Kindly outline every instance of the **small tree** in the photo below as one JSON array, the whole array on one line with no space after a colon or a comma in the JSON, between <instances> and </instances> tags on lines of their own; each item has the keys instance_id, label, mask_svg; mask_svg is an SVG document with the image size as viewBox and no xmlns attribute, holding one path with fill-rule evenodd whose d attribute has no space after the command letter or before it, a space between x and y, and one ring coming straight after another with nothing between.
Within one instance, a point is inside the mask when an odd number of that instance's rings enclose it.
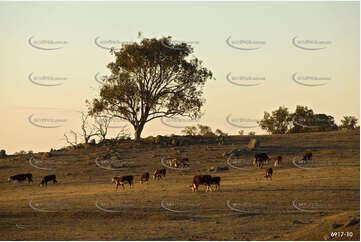
<instances>
[{"instance_id":1,"label":"small tree","mask_svg":"<svg viewBox=\"0 0 361 242\"><path fill-rule=\"evenodd\" d=\"M102 116L101 118L100 116L95 118L95 122L94 127L96 135L100 138L100 142L104 141L105 140L108 133L109 126L112 119L112 117Z\"/></svg>"},{"instance_id":2,"label":"small tree","mask_svg":"<svg viewBox=\"0 0 361 242\"><path fill-rule=\"evenodd\" d=\"M120 140L124 140L130 138L130 134L129 127L127 126L123 127L122 126L115 137L115 139Z\"/></svg>"},{"instance_id":3,"label":"small tree","mask_svg":"<svg viewBox=\"0 0 361 242\"><path fill-rule=\"evenodd\" d=\"M146 123L154 119L163 117L168 118L179 116L188 117L192 119L196 119L200 117L204 99L201 98L203 93L203 87L208 78L212 78L212 72L202 66L202 62L196 58L190 59L189 57L193 52L193 48L185 43L172 43L171 37L156 39L144 39L139 43L134 43L125 45L118 51L110 51L115 57L115 61L109 64L108 67L111 71L111 75L104 79L105 84L101 87L99 97L87 102L90 115L95 115L104 114L126 120L134 127L134 140L139 141L143 130Z\"/></svg>"},{"instance_id":4,"label":"small tree","mask_svg":"<svg viewBox=\"0 0 361 242\"><path fill-rule=\"evenodd\" d=\"M78 134L72 130L71 129L68 133L70 134L65 133L67 132L64 133L65 141L70 145L74 147L78 144ZM70 136L73 138L68 137Z\"/></svg>"},{"instance_id":5,"label":"small tree","mask_svg":"<svg viewBox=\"0 0 361 242\"><path fill-rule=\"evenodd\" d=\"M95 136L99 135L98 134L95 127L94 128L94 124L90 124L89 121L89 119L90 115L86 113L82 112L81 113L81 131L82 131L81 135L85 143L88 144L91 137Z\"/></svg>"},{"instance_id":6,"label":"small tree","mask_svg":"<svg viewBox=\"0 0 361 242\"><path fill-rule=\"evenodd\" d=\"M283 134L287 132L290 124L291 119L290 118L288 108L284 107L280 107L276 110L271 112L273 113L271 114L267 113L269 112L264 112L264 118L260 121L258 123L261 128L272 134Z\"/></svg>"},{"instance_id":7,"label":"small tree","mask_svg":"<svg viewBox=\"0 0 361 242\"><path fill-rule=\"evenodd\" d=\"M78 133L72 130L63 134L67 143L75 147L78 143L78 135L82 137L84 143L88 144L90 139L95 136L98 136L99 134L94 123L90 123L90 119L89 121L90 115L84 112L81 112L81 131L82 132ZM71 136L72 138L68 137Z\"/></svg>"},{"instance_id":8,"label":"small tree","mask_svg":"<svg viewBox=\"0 0 361 242\"><path fill-rule=\"evenodd\" d=\"M181 132L186 135L192 136L196 136L197 134L197 127L193 126L188 126L184 128Z\"/></svg>"},{"instance_id":9,"label":"small tree","mask_svg":"<svg viewBox=\"0 0 361 242\"><path fill-rule=\"evenodd\" d=\"M292 133L313 132L326 131L337 130L338 128L334 121L334 119L332 116L324 114L315 114L314 111L306 106L302 106L298 105L296 108L295 112L290 114L290 118L293 126L289 129L288 133Z\"/></svg>"},{"instance_id":10,"label":"small tree","mask_svg":"<svg viewBox=\"0 0 361 242\"><path fill-rule=\"evenodd\" d=\"M306 132L310 130L311 129L304 128L308 126L311 127L315 126L314 119L314 113L312 109L305 106L297 105L295 112L290 114L290 118L292 126L289 131L289 133L295 133Z\"/></svg>"},{"instance_id":11,"label":"small tree","mask_svg":"<svg viewBox=\"0 0 361 242\"><path fill-rule=\"evenodd\" d=\"M198 125L198 135L205 136L215 136L215 135L212 131L212 130L209 126L203 125L198 124L197 127Z\"/></svg>"},{"instance_id":12,"label":"small tree","mask_svg":"<svg viewBox=\"0 0 361 242\"><path fill-rule=\"evenodd\" d=\"M1 151L0 149L0 158L6 158L7 156L6 152L3 148Z\"/></svg>"},{"instance_id":13,"label":"small tree","mask_svg":"<svg viewBox=\"0 0 361 242\"><path fill-rule=\"evenodd\" d=\"M228 134L223 132L222 130L218 129L216 129L215 134L218 136L228 136Z\"/></svg>"},{"instance_id":14,"label":"small tree","mask_svg":"<svg viewBox=\"0 0 361 242\"><path fill-rule=\"evenodd\" d=\"M357 127L358 119L356 117L352 116L345 116L344 116L342 121L341 119L341 126L342 128L351 129L356 129Z\"/></svg>"}]
</instances>

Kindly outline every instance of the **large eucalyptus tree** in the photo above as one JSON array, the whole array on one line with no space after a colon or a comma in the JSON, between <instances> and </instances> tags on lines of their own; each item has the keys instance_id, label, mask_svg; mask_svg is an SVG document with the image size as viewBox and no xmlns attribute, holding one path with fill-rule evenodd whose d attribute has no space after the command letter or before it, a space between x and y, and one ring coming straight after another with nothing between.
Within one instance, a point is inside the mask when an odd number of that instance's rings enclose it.
<instances>
[{"instance_id":1,"label":"large eucalyptus tree","mask_svg":"<svg viewBox=\"0 0 361 242\"><path fill-rule=\"evenodd\" d=\"M212 72L206 68L202 66L202 61L195 57L190 56L193 52L193 48L187 44L172 41L171 37L165 37L158 39L154 38L150 39L144 39L138 43L123 45L119 51L110 51L115 57L115 61L107 64L112 74L104 78L104 84L100 89L99 97L95 98L91 101L87 101L90 116L91 115L116 117L128 121L134 128L135 133L134 137L136 141L140 140L141 134L146 123L152 120L163 117L167 118L182 117L187 117L193 119L199 118L201 114L201 108L205 101L202 97L203 92L203 88L207 80L212 78Z\"/></svg>"}]
</instances>

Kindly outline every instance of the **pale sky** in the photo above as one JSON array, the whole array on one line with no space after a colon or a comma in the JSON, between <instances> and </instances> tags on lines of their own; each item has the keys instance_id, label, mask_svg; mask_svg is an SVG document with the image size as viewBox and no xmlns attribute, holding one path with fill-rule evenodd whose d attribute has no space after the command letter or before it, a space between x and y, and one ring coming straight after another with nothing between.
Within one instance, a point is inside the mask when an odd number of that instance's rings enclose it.
<instances>
[{"instance_id":1,"label":"pale sky","mask_svg":"<svg viewBox=\"0 0 361 242\"><path fill-rule=\"evenodd\" d=\"M254 127L255 121L263 117L264 111L272 111L284 105L294 112L296 105L310 106L316 113L324 113L334 116L338 125L345 114L359 117L360 101L360 17L359 2L197 2L131 2L113 2L109 3L85 2L0 2L0 27L2 34L0 41L0 108L1 112L0 127L0 149L4 149L10 154L20 150L49 151L51 147L59 148L65 145L63 134L71 129L79 130L79 110L85 110L85 100L96 96L100 84L93 77L108 74L106 65L114 59L106 49L96 46L110 47L112 43L137 41L137 34L140 30L146 38L170 36L175 40L189 42L195 49L194 55L202 60L205 66L213 72L216 79L207 82L203 93L207 102L203 109L205 114L199 123L211 126L213 131L218 128L230 134L237 134L239 130L252 131L261 134L266 132ZM155 120L146 125L142 137L151 135L180 134L181 128L170 127L194 125L198 122ZM245 76L259 80L244 80ZM324 79L320 80L307 80L307 78ZM51 51L45 48L59 48ZM259 84L254 86L244 86L250 84ZM125 123L115 122L118 126ZM242 128L236 126L250 126Z\"/></svg>"}]
</instances>

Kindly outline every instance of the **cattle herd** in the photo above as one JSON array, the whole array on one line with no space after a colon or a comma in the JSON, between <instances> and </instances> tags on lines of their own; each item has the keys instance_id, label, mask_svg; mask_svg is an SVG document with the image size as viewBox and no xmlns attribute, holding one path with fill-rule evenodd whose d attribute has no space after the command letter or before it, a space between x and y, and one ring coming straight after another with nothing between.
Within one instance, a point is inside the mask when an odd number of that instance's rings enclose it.
<instances>
[{"instance_id":1,"label":"cattle herd","mask_svg":"<svg viewBox=\"0 0 361 242\"><path fill-rule=\"evenodd\" d=\"M197 192L199 185L206 185L206 192L209 191L220 190L221 177L208 175L195 175L193 178L191 187L193 192ZM125 176L116 176L112 177L112 183L116 185L116 191L120 184L125 190L125 184L129 184L130 189L134 183L134 175L127 175ZM253 165L261 169L264 164L268 164L272 159L265 153L255 153L253 161ZM31 173L26 173L24 174L19 174L12 176L8 177L8 182L21 182L27 180L29 184L33 182L33 177ZM170 160L169 164L171 167L182 168L189 167L189 158L176 158ZM155 170L152 176L153 180L159 180L166 177L166 169L162 167ZM40 183L40 187L47 186L47 183L53 181L53 184L57 183L56 175L52 174L52 175L43 176ZM146 172L141 175L140 180L140 184L143 184L145 182L149 182L150 178L150 172ZM302 160L307 161L312 160L312 152L307 151L302 155ZM282 156L279 155L274 157L274 167L280 167L282 160ZM272 180L273 168L267 168L265 177L263 178ZM214 185L214 190L212 189L212 185Z\"/></svg>"}]
</instances>

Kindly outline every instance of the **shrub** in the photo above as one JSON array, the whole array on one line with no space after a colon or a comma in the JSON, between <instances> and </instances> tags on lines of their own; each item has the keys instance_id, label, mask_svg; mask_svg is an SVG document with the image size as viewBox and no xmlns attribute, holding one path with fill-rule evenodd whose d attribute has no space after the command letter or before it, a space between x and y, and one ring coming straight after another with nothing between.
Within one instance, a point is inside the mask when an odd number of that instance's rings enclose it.
<instances>
[{"instance_id":1,"label":"shrub","mask_svg":"<svg viewBox=\"0 0 361 242\"><path fill-rule=\"evenodd\" d=\"M7 157L6 152L3 148L0 152L0 159L5 158Z\"/></svg>"},{"instance_id":2,"label":"shrub","mask_svg":"<svg viewBox=\"0 0 361 242\"><path fill-rule=\"evenodd\" d=\"M156 138L152 136L149 136L145 138L144 141L148 143L155 143Z\"/></svg>"},{"instance_id":3,"label":"shrub","mask_svg":"<svg viewBox=\"0 0 361 242\"><path fill-rule=\"evenodd\" d=\"M222 130L218 129L215 131L215 134L218 136L228 136L228 134L223 132Z\"/></svg>"}]
</instances>

